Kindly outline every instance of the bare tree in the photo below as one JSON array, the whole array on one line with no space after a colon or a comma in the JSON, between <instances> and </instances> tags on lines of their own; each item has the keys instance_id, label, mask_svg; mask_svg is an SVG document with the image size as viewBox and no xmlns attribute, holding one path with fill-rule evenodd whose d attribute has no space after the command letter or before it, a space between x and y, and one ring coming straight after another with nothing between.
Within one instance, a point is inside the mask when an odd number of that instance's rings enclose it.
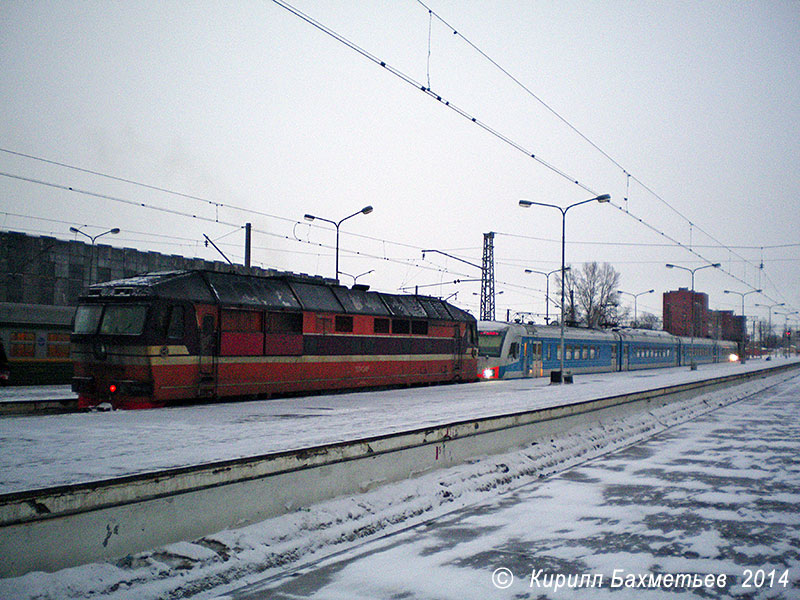
<instances>
[{"instance_id":1,"label":"bare tree","mask_svg":"<svg viewBox=\"0 0 800 600\"><path fill-rule=\"evenodd\" d=\"M662 330L662 322L660 318L652 313L644 312L639 318L636 326L641 329L658 330Z\"/></svg>"},{"instance_id":2,"label":"bare tree","mask_svg":"<svg viewBox=\"0 0 800 600\"><path fill-rule=\"evenodd\" d=\"M608 263L599 264L594 262L584 264L581 270L571 268L566 274L565 285L566 283L565 302L567 319L580 322L590 327L595 327L604 323L617 322L619 318L619 300L617 292L621 275ZM556 285L560 286L559 276L556 275Z\"/></svg>"}]
</instances>

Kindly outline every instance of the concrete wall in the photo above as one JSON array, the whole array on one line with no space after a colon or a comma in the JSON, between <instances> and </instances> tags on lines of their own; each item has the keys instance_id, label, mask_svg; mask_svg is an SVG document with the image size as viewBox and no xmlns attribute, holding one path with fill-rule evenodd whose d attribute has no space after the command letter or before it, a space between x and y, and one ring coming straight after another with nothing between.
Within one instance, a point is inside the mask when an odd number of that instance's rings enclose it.
<instances>
[{"instance_id":1,"label":"concrete wall","mask_svg":"<svg viewBox=\"0 0 800 600\"><path fill-rule=\"evenodd\" d=\"M186 269L231 270L226 262L205 260L118 247L100 243L93 247L82 241L68 241L46 236L33 236L22 233L0 231L0 302L57 305L76 305L81 292L92 283L124 278L147 272ZM254 266L249 272L267 275L272 272ZM248 272L243 266L238 266L237 270Z\"/></svg>"}]
</instances>

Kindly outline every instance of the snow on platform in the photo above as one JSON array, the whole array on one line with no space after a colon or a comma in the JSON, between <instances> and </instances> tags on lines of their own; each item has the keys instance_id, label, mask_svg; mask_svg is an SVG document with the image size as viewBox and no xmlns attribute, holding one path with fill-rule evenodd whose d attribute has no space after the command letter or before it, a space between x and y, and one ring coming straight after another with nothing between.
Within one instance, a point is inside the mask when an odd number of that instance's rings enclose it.
<instances>
[{"instance_id":1,"label":"snow on platform","mask_svg":"<svg viewBox=\"0 0 800 600\"><path fill-rule=\"evenodd\" d=\"M797 599L800 588L800 561L796 551L800 530L796 507L800 499L800 473L796 459L800 437L795 415L800 387L800 372L791 371L605 422L586 423L551 440L548 436L509 453L484 457L351 496L338 497L261 522L154 549L107 562L0 580L0 596L26 600L104 598L111 600L177 598L240 600L310 598L325 600L395 597L439 600L481 598L636 598L691 597ZM727 575L727 587L720 589L608 589L615 568L634 575L682 574ZM603 587L577 590L529 588L534 568L542 584L558 575L602 575ZM743 589L747 569L776 570L776 582L788 568L787 588ZM522 391L540 395L550 389L532 381L475 387L496 398ZM617 386L603 377L582 380L593 391ZM633 388L654 373L623 376ZM705 375L726 373L722 365L707 369ZM677 378L662 372L657 383ZM425 399L433 390L416 390ZM513 584L501 590L511 573Z\"/></svg>"},{"instance_id":2,"label":"snow on platform","mask_svg":"<svg viewBox=\"0 0 800 600\"><path fill-rule=\"evenodd\" d=\"M719 410L617 452L573 468L557 476L343 552L308 567L236 590L226 589L221 596L229 600L283 600L306 598L361 600L381 598L468 600L531 598L641 598L690 597L795 599L800 597L800 513L796 510L800 502L800 423L794 418L800 393L800 379L795 378L775 388Z\"/></svg>"},{"instance_id":3,"label":"snow on platform","mask_svg":"<svg viewBox=\"0 0 800 600\"><path fill-rule=\"evenodd\" d=\"M82 482L320 445L426 427L478 417L512 413L650 389L780 365L785 361L752 361L744 365L733 363L700 366L694 373L685 367L621 373L575 375L574 385L552 386L544 378L365 392L140 411L123 411L23 417L0 419L0 474L0 494Z\"/></svg>"},{"instance_id":4,"label":"snow on platform","mask_svg":"<svg viewBox=\"0 0 800 600\"><path fill-rule=\"evenodd\" d=\"M71 385L46 385L44 386L9 386L0 388L0 403L25 402L36 402L56 400L56 401L67 400L77 400L78 396L71 389Z\"/></svg>"}]
</instances>

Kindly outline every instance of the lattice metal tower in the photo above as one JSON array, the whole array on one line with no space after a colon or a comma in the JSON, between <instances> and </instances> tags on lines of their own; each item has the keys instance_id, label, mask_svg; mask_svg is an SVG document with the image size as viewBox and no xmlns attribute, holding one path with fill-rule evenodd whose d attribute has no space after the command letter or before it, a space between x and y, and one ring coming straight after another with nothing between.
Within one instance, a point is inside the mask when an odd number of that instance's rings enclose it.
<instances>
[{"instance_id":1,"label":"lattice metal tower","mask_svg":"<svg viewBox=\"0 0 800 600\"><path fill-rule=\"evenodd\" d=\"M480 313L480 320L494 321L495 317L495 286L494 265L493 248L494 232L484 233L481 280Z\"/></svg>"}]
</instances>

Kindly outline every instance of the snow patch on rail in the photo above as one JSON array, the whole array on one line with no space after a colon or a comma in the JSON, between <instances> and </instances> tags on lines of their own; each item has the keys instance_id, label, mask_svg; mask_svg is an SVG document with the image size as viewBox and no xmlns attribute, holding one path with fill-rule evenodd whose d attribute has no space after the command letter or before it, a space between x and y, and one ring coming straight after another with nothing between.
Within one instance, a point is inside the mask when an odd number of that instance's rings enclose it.
<instances>
[{"instance_id":1,"label":"snow patch on rail","mask_svg":"<svg viewBox=\"0 0 800 600\"><path fill-rule=\"evenodd\" d=\"M35 600L84 598L89 597L154 599L199 597L213 598L251 582L275 579L351 547L409 528L565 470L573 466L639 442L665 430L752 395L797 375L779 374L635 414L577 427L555 437L544 436L513 452L481 458L406 481L387 485L363 494L334 499L250 526L221 532L190 542L181 542L123 558L119 561L85 565L51 573L31 573L17 578L0 580L0 597Z\"/></svg>"}]
</instances>

